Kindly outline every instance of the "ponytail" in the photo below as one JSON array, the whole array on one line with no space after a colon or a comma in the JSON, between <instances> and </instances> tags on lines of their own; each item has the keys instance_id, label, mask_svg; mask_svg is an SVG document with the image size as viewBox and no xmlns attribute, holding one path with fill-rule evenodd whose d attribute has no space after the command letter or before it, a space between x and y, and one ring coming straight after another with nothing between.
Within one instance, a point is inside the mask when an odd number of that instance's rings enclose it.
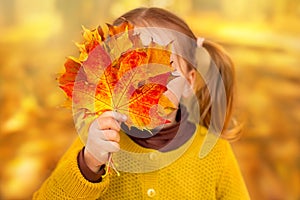
<instances>
[{"instance_id":1,"label":"ponytail","mask_svg":"<svg viewBox=\"0 0 300 200\"><path fill-rule=\"evenodd\" d=\"M212 101L216 101L217 105L221 103L222 93L221 95L218 89L222 86L220 84L224 85L225 92L226 102L225 117L223 114L223 120L216 120L216 123L224 123L222 124L217 124L217 126L222 126L221 137L230 140L235 140L239 138L242 126L235 123L232 119L232 115L235 98L235 76L234 65L230 57L226 51L219 45L208 40L204 40L202 45L207 51L209 53L212 60L217 67L217 69L221 76L220 77L221 80L213 80L215 89L214 95L214 99L212 99L210 92L207 85L206 85L199 89L196 93L199 103L201 116L200 117L200 122L203 126L207 128L210 126L212 113Z\"/></svg>"}]
</instances>

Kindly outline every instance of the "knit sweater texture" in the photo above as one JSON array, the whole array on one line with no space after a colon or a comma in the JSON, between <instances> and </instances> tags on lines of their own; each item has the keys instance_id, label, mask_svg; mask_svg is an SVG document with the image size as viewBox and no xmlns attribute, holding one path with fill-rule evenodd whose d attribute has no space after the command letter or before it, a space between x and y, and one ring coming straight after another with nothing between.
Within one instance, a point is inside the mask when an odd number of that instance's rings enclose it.
<instances>
[{"instance_id":1,"label":"knit sweater texture","mask_svg":"<svg viewBox=\"0 0 300 200\"><path fill-rule=\"evenodd\" d=\"M165 200L172 199L203 199L207 200L220 199L246 200L250 198L234 154L228 141L219 138L212 151L205 157L200 159L199 154L207 130L201 126L197 126L194 136L181 147L175 150L168 152L160 152L155 150L142 147L135 143L125 133L120 133L121 137L120 144L122 152L116 154L115 161L116 168L121 169L119 176L112 170L104 176L101 182L97 183L92 183L85 179L81 173L77 161L77 157L84 145L78 137L73 144L61 159L56 168L40 188L39 190L34 193L33 199L101 199L105 200L112 199L132 200L151 199L160 199ZM142 155L142 160L138 161L134 155Z\"/></svg>"}]
</instances>

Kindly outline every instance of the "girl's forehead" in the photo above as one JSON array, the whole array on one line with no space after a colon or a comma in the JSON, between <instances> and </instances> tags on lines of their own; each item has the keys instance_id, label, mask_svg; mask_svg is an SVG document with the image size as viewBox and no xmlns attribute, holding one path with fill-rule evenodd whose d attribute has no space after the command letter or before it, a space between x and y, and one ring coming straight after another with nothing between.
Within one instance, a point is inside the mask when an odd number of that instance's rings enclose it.
<instances>
[{"instance_id":1,"label":"girl's forehead","mask_svg":"<svg viewBox=\"0 0 300 200\"><path fill-rule=\"evenodd\" d=\"M164 29L157 27L137 27L135 28L134 29L134 33L139 35L141 40L144 45L149 45L151 41L153 41L158 44L161 45L165 46L174 41L177 40L176 35L174 35L173 31L172 31L168 29Z\"/></svg>"},{"instance_id":2,"label":"girl's forehead","mask_svg":"<svg viewBox=\"0 0 300 200\"><path fill-rule=\"evenodd\" d=\"M134 30L134 34L138 34L140 37L144 45L148 45L152 40L157 43L161 45L165 46L171 43L172 43L172 47L174 48L174 51L179 49L179 47L184 48L188 48L195 47L196 45L195 41L191 38L184 34L178 31L172 29L159 27L135 27Z\"/></svg>"},{"instance_id":3,"label":"girl's forehead","mask_svg":"<svg viewBox=\"0 0 300 200\"><path fill-rule=\"evenodd\" d=\"M195 49L196 45L196 44L195 40L180 32L172 29L157 27L135 27L134 30L134 34L138 34L143 44L143 45L148 46L151 42L152 41L160 45L165 46L170 44L171 46L170 50L172 55L173 54L177 55L181 57L185 60L193 65L195 64L195 62L193 54L193 49Z\"/></svg>"}]
</instances>

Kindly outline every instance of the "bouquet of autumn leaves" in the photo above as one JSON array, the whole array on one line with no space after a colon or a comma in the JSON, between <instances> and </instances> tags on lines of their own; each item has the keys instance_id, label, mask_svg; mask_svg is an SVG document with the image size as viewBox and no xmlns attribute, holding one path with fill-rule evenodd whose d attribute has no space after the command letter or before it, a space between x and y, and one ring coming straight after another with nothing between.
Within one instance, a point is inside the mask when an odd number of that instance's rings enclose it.
<instances>
[{"instance_id":1,"label":"bouquet of autumn leaves","mask_svg":"<svg viewBox=\"0 0 300 200\"><path fill-rule=\"evenodd\" d=\"M150 130L160 126L169 122L165 117L175 109L173 103L163 94L167 89L166 85L172 77L170 72L175 71L170 62L171 50L170 52L171 44L162 46L152 41L147 46L143 44L139 34L134 34L134 26L126 21L118 26L107 25L106 31L100 27L92 31L83 27L83 43L77 45L80 52L79 58L72 57L68 57L65 63L65 72L58 77L59 87L66 93L68 100L72 105L74 115L81 114L78 120L85 120L95 118L104 112L110 110L122 113L128 116L126 124L129 128L134 127L141 130Z\"/></svg>"}]
</instances>

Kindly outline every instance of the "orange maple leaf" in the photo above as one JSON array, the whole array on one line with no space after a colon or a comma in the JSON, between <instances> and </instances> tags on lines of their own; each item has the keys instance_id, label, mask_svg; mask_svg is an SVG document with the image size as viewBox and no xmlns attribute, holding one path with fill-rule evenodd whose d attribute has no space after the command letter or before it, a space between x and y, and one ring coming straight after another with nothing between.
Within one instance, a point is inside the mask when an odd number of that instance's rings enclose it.
<instances>
[{"instance_id":1,"label":"orange maple leaf","mask_svg":"<svg viewBox=\"0 0 300 200\"><path fill-rule=\"evenodd\" d=\"M108 25L107 37L101 27L91 31L84 28L84 37L85 41L81 44L77 44L80 51L80 55L78 59L72 57L68 58L65 64L66 72L59 77L59 84L72 102L75 114L80 112L84 114L81 120L94 118L108 110L113 110L125 114L130 117L126 123L129 128L134 127L144 130L150 130L168 122L165 117L176 108L173 103L167 98L163 94L167 89L166 85L171 78L171 73L174 69L170 63L170 45L162 46L152 42L147 46L143 46L139 36L131 34L134 26L127 22L125 22L118 26Z\"/></svg>"}]
</instances>

